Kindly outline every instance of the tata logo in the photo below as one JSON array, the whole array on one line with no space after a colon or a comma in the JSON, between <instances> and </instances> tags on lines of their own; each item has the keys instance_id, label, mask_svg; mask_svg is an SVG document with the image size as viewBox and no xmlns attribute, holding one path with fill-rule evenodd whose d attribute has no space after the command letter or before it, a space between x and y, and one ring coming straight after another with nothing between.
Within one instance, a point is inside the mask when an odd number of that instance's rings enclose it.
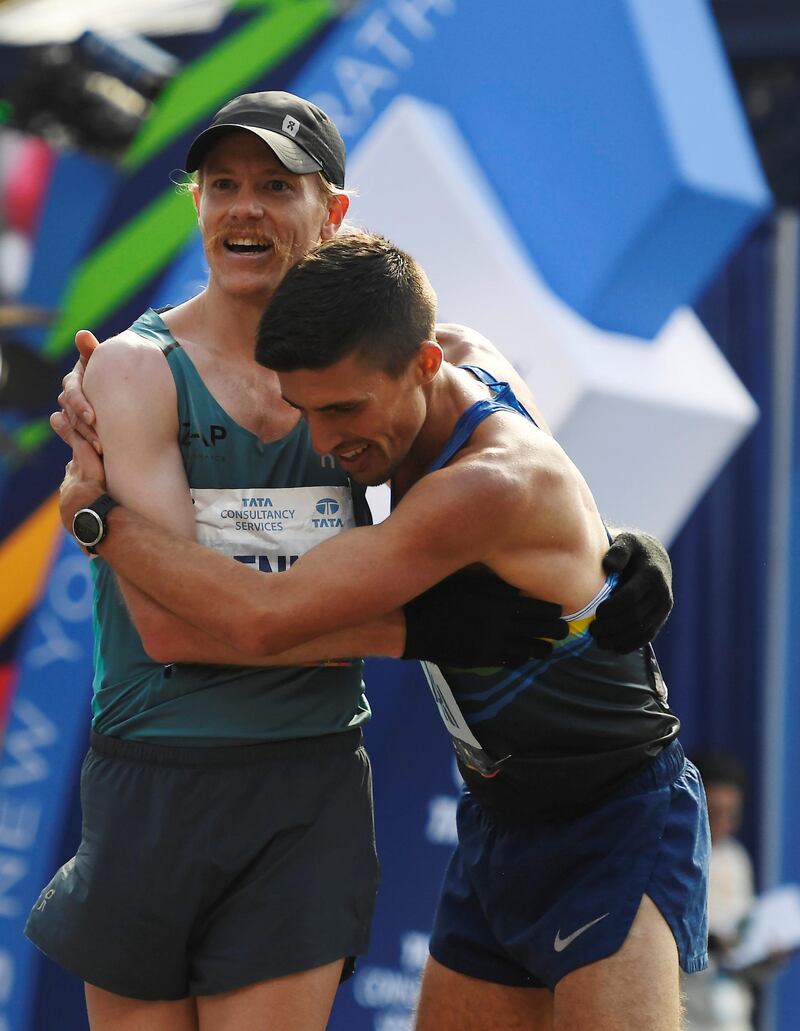
<instances>
[{"instance_id":1,"label":"tata logo","mask_svg":"<svg viewBox=\"0 0 800 1031\"><path fill-rule=\"evenodd\" d=\"M314 528L343 528L344 524L342 518L336 515L340 508L339 502L332 498L323 498L318 501L315 506L316 510L320 515L319 517L312 517L311 521Z\"/></svg>"},{"instance_id":2,"label":"tata logo","mask_svg":"<svg viewBox=\"0 0 800 1031\"><path fill-rule=\"evenodd\" d=\"M199 430L192 426L190 422L181 422L181 429L180 446L185 447L190 446L193 441L200 441L206 447L215 447L218 442L224 440L227 435L227 431L225 427L217 424L210 424L206 430L201 429Z\"/></svg>"}]
</instances>

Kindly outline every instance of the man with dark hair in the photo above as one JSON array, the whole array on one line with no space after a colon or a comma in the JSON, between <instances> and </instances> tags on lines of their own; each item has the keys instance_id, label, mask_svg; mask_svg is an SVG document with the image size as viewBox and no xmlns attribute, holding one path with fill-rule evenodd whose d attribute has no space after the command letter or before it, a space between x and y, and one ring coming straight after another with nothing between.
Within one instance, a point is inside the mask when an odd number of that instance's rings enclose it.
<instances>
[{"instance_id":1,"label":"man with dark hair","mask_svg":"<svg viewBox=\"0 0 800 1031\"><path fill-rule=\"evenodd\" d=\"M401 610L275 656L247 656L173 616L99 560L94 563L97 656L91 746L83 772L84 837L78 853L44 890L30 917L27 933L47 954L84 979L92 1031L182 1031L198 1027L314 1031L324 1027L336 987L367 944L377 877L368 761L362 746L361 726L369 716L357 654L440 657L462 662L509 661L552 649L539 635L555 637L566 631L557 606L528 599L503 584L470 598L462 586L439 585ZM154 522L260 571L282 570L325 538L369 518L362 491L326 456L315 455L300 416L281 401L276 376L252 361L256 321L286 272L311 246L336 234L347 209L344 145L335 126L320 109L289 93L269 92L239 96L221 109L191 145L186 161L210 274L206 289L168 312L148 311L127 331L103 344L87 366L85 399L80 364L64 385L73 424L94 441L91 404L96 410L109 484L117 498ZM670 599L655 541L626 535L614 548L613 562L633 556L630 592L607 632L619 642L616 618L644 640L667 615ZM320 493L338 506L338 526L322 527L312 520ZM423 630L443 611L450 622L433 638ZM108 501L83 517L84 529L105 517ZM78 339L86 355L97 345L90 333Z\"/></svg>"},{"instance_id":2,"label":"man with dark hair","mask_svg":"<svg viewBox=\"0 0 800 1031\"><path fill-rule=\"evenodd\" d=\"M317 454L333 453L352 481L366 485L392 480L393 513L382 525L352 529L310 550L280 576L266 577L164 530L110 499L102 528L89 540L80 521L105 488L101 462L60 417L53 423L76 452L62 490L62 518L118 572L172 613L247 655L273 654L389 614L446 578L488 590L499 581L563 606L568 632L548 657L503 666L446 658L424 666L468 787L459 811L459 845L446 877L417 1019L421 1031L531 1027L678 1030L680 1019L678 968L699 969L705 963L705 868L707 828L702 790L677 741L678 721L668 707L663 680L649 645L624 656L603 651L589 632L599 605L616 589L617 577L602 572L609 536L583 478L548 432L524 383L488 342L473 338L449 354L471 361L463 369L446 361L434 335L435 297L421 269L407 254L380 238L362 234L327 239L286 272L258 326L257 360L277 373L284 401L301 415ZM427 634L431 645L451 622L431 619Z\"/></svg>"}]
</instances>

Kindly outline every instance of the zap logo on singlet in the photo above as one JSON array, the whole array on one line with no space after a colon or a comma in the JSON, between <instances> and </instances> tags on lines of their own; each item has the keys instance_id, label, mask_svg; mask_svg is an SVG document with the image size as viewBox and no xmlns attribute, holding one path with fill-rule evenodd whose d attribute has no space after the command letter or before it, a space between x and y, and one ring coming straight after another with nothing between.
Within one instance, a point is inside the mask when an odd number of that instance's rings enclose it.
<instances>
[{"instance_id":1,"label":"zap logo on singlet","mask_svg":"<svg viewBox=\"0 0 800 1031\"><path fill-rule=\"evenodd\" d=\"M263 572L285 572L300 557L316 545L356 525L350 488L346 486L270 488L268 492L263 487L239 489L192 488L198 542Z\"/></svg>"},{"instance_id":2,"label":"zap logo on singlet","mask_svg":"<svg viewBox=\"0 0 800 1031\"><path fill-rule=\"evenodd\" d=\"M225 426L211 423L206 427L202 426L199 428L193 425L188 421L182 421L179 441L180 447L190 447L193 442L200 443L206 448L214 447L228 436Z\"/></svg>"}]
</instances>

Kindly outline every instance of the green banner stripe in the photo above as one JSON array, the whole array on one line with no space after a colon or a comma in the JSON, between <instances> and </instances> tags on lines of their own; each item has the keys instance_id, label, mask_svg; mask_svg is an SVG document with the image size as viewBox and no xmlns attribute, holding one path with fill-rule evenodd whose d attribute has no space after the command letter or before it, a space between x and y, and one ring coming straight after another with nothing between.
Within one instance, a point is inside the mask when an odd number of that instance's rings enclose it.
<instances>
[{"instance_id":1,"label":"green banner stripe","mask_svg":"<svg viewBox=\"0 0 800 1031\"><path fill-rule=\"evenodd\" d=\"M20 449L26 451L32 451L36 450L49 439L53 439L53 432L50 427L48 419L37 419L26 423L15 430L13 436Z\"/></svg>"},{"instance_id":2,"label":"green banner stripe","mask_svg":"<svg viewBox=\"0 0 800 1031\"><path fill-rule=\"evenodd\" d=\"M190 196L179 193L171 187L114 235L104 242L85 259L67 290L58 323L53 328L44 349L51 358L61 355L73 345L74 334L78 329L96 326L128 298L139 287L158 272L174 257L196 228L196 212Z\"/></svg>"},{"instance_id":3,"label":"green banner stripe","mask_svg":"<svg viewBox=\"0 0 800 1031\"><path fill-rule=\"evenodd\" d=\"M126 157L128 167L140 164L204 112L213 107L296 48L332 14L329 0L275 0L269 11L223 41L211 53L198 59L166 88L156 108ZM96 325L177 254L196 222L190 200L169 189L85 259L66 291L61 316L45 345L45 354L55 357L70 349L75 329Z\"/></svg>"},{"instance_id":4,"label":"green banner stripe","mask_svg":"<svg viewBox=\"0 0 800 1031\"><path fill-rule=\"evenodd\" d=\"M208 54L199 58L167 85L159 98L154 110L125 156L123 167L134 170L207 112L219 106L297 48L316 30L333 16L330 0L277 0L270 9L227 38Z\"/></svg>"},{"instance_id":5,"label":"green banner stripe","mask_svg":"<svg viewBox=\"0 0 800 1031\"><path fill-rule=\"evenodd\" d=\"M212 52L199 58L166 87L152 113L126 155L124 167L135 169L201 116L277 64L335 15L331 0L237 0L236 9L269 9L219 44ZM197 221L190 199L170 188L85 259L66 289L59 321L50 333L44 352L51 357L58 357L72 348L75 330L98 325L143 284L170 261L193 233ZM34 420L18 428L14 435L21 447L33 450L49 438L50 431L47 421Z\"/></svg>"}]
</instances>

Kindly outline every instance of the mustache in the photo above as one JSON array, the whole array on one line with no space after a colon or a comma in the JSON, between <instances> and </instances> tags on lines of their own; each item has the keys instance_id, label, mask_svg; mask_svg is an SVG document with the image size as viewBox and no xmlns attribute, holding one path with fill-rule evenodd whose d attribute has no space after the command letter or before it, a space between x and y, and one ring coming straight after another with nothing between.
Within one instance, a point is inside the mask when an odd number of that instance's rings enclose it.
<instances>
[{"instance_id":1,"label":"mustache","mask_svg":"<svg viewBox=\"0 0 800 1031\"><path fill-rule=\"evenodd\" d=\"M247 230L237 227L225 227L205 237L205 247L211 249L223 246L227 239L237 235L257 240L259 244L270 246L277 257L284 262L290 262L293 258L291 245L277 237L253 230Z\"/></svg>"}]
</instances>

